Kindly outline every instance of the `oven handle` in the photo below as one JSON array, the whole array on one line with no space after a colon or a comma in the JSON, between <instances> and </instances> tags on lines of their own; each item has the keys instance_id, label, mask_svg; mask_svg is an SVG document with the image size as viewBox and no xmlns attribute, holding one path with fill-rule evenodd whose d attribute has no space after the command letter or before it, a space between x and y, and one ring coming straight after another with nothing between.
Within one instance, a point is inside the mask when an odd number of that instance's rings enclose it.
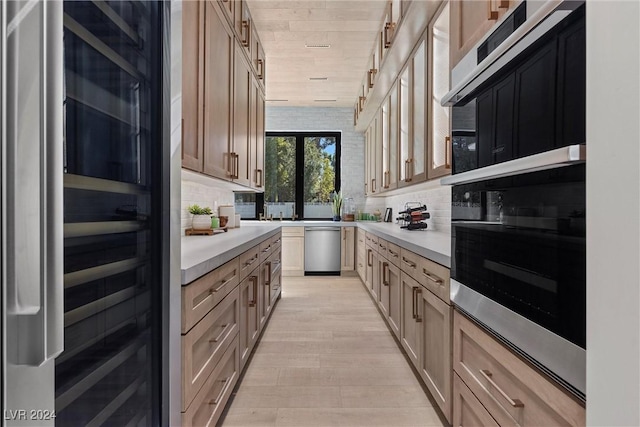
<instances>
[{"instance_id":1,"label":"oven handle","mask_svg":"<svg viewBox=\"0 0 640 427\"><path fill-rule=\"evenodd\" d=\"M587 155L585 144L576 144L529 156L512 160L506 162L488 166L449 176L440 180L441 185L456 185L528 173L543 170L573 165L586 162Z\"/></svg>"}]
</instances>

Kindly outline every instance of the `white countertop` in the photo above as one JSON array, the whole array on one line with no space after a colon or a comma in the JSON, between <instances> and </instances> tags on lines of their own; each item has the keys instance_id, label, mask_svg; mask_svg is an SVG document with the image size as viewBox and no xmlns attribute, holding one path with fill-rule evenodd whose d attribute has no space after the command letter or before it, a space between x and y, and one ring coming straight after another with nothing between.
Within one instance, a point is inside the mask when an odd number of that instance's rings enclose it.
<instances>
[{"instance_id":1,"label":"white countertop","mask_svg":"<svg viewBox=\"0 0 640 427\"><path fill-rule=\"evenodd\" d=\"M242 221L242 227L230 229L226 232L216 234L212 236L183 236L181 240L181 284L185 285L202 276L243 253L270 236L276 233L282 225L278 222L252 222Z\"/></svg>"},{"instance_id":2,"label":"white countertop","mask_svg":"<svg viewBox=\"0 0 640 427\"><path fill-rule=\"evenodd\" d=\"M274 234L282 227L336 226L357 227L372 232L393 243L442 265L450 268L450 255L451 241L450 234L436 231L411 231L400 229L399 225L394 223L323 221L243 221L241 227L232 229L225 233L220 233L213 236L184 236L181 240L181 284L185 285L202 276L241 254L255 245Z\"/></svg>"}]
</instances>

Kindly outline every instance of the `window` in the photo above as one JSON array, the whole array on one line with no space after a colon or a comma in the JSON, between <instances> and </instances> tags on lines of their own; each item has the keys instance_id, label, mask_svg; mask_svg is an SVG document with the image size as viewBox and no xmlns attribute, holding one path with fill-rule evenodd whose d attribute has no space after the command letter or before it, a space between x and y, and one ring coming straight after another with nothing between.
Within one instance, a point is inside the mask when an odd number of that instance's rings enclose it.
<instances>
[{"instance_id":1,"label":"window","mask_svg":"<svg viewBox=\"0 0 640 427\"><path fill-rule=\"evenodd\" d=\"M332 215L332 199L335 192L340 190L340 132L267 132L265 143L265 192L261 194L236 193L236 210L240 212L243 218L248 218L252 209L256 212L254 218L258 218L262 215L276 219L290 219L294 218L301 219L330 219Z\"/></svg>"}]
</instances>

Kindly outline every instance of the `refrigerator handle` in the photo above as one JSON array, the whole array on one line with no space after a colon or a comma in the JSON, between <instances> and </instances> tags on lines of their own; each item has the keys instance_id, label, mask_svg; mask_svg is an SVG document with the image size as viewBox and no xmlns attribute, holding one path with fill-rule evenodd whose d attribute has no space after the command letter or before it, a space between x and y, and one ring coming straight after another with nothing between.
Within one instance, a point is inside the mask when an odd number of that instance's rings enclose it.
<instances>
[{"instance_id":1,"label":"refrigerator handle","mask_svg":"<svg viewBox=\"0 0 640 427\"><path fill-rule=\"evenodd\" d=\"M40 51L35 56L41 65L39 86L40 90L39 115L40 141L24 141L19 138L7 142L11 144L28 143L38 144L41 169L39 183L40 205L39 236L25 239L21 230L16 228L14 218L8 221L7 237L11 246L18 250L16 257L23 251L36 255L30 272L22 262L16 265L7 281L8 313L17 329L17 345L8 355L10 362L19 365L39 366L59 355L63 350L64 316L63 221L63 22L62 2L42 2L42 19L38 23L42 27L33 29L33 34L40 34ZM19 49L18 45L8 46L8 56L3 55L3 69L12 58L25 52L14 52ZM7 166L15 172L20 169L20 158L16 158ZM21 190L14 177L12 185L12 192L17 193ZM21 93L11 92L8 97L20 97ZM9 75L7 85L11 85L13 74ZM9 216L21 215L16 209Z\"/></svg>"}]
</instances>

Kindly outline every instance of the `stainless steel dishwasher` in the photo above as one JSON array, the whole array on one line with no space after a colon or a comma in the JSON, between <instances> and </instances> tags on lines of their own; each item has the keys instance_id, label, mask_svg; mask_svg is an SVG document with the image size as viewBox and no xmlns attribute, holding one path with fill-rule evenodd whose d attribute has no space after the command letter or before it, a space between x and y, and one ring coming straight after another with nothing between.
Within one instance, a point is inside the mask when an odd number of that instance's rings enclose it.
<instances>
[{"instance_id":1,"label":"stainless steel dishwasher","mask_svg":"<svg viewBox=\"0 0 640 427\"><path fill-rule=\"evenodd\" d=\"M339 275L341 267L341 228L330 226L315 226L313 227L305 227L305 275Z\"/></svg>"}]
</instances>

